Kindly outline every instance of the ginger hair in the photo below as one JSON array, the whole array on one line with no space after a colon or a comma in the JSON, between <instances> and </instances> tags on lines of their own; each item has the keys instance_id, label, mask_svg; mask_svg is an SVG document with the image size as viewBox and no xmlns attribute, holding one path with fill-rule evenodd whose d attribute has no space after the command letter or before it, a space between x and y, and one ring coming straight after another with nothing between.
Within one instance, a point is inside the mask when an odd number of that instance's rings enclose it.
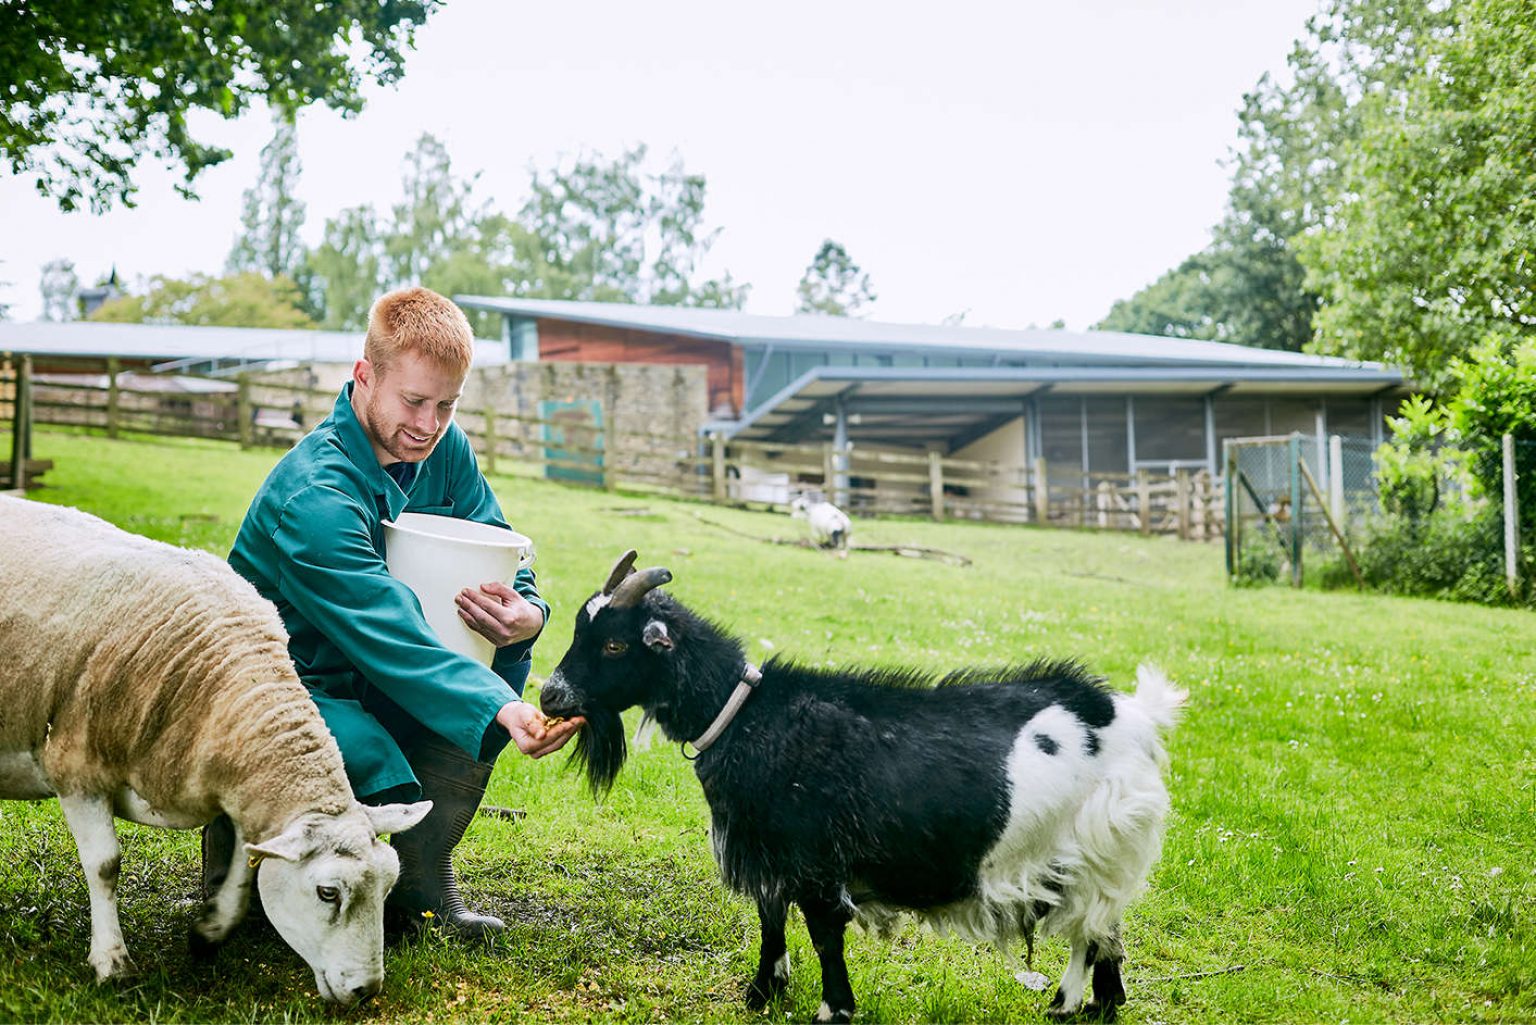
<instances>
[{"instance_id":1,"label":"ginger hair","mask_svg":"<svg viewBox=\"0 0 1536 1025\"><path fill-rule=\"evenodd\" d=\"M378 299L371 309L363 356L379 374L385 373L404 352L415 352L445 368L462 374L468 372L473 356L473 332L463 312L449 299L425 287L409 287L388 293Z\"/></svg>"}]
</instances>

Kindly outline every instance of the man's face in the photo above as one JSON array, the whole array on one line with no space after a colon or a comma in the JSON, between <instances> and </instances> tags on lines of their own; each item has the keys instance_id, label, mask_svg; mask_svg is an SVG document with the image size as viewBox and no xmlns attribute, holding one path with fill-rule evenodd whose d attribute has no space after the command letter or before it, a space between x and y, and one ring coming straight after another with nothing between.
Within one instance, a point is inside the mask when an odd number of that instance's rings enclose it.
<instances>
[{"instance_id":1,"label":"man's face","mask_svg":"<svg viewBox=\"0 0 1536 1025\"><path fill-rule=\"evenodd\" d=\"M466 377L412 352L402 353L382 374L364 359L354 366L354 405L381 465L397 462L420 462L430 454L450 424Z\"/></svg>"}]
</instances>

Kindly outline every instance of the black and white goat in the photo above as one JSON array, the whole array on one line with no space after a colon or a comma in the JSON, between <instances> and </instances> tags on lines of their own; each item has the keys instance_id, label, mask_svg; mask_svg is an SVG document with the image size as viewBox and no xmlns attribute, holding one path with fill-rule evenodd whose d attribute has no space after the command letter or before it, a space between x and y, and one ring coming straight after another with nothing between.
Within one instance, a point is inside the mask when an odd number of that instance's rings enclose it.
<instances>
[{"instance_id":1,"label":"black and white goat","mask_svg":"<svg viewBox=\"0 0 1536 1025\"><path fill-rule=\"evenodd\" d=\"M962 670L937 682L914 671L817 672L774 660L759 671L745 663L740 644L660 590L672 575L660 567L634 573L631 550L578 615L572 644L541 693L544 714L588 719L574 754L598 793L612 785L627 755L621 712L638 704L670 738L696 747L695 769L711 809L714 853L726 884L757 901L762 933L759 965L746 1001L759 1008L785 988L789 974L784 928L789 903L799 904L821 963L823 1000L817 1021L848 1021L856 1007L843 956L844 929L852 919L878 928L909 912L942 929L1006 947L1040 932L1067 936L1072 950L1049 1013L1061 1019L1088 1012L1110 1018L1122 1002L1120 919L1158 857L1169 799L1160 773L1165 760L1159 732L1173 725L1184 698L1155 668L1141 667L1134 695L1111 692L1074 663L1044 663L1000 671Z\"/></svg>"}]
</instances>

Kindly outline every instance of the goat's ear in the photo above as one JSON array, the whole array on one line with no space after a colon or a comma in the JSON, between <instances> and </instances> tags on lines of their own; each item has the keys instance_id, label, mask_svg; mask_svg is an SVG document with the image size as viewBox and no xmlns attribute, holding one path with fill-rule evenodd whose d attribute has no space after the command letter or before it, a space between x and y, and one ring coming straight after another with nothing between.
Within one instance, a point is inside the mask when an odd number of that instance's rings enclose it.
<instances>
[{"instance_id":1,"label":"goat's ear","mask_svg":"<svg viewBox=\"0 0 1536 1025\"><path fill-rule=\"evenodd\" d=\"M642 639L644 644L654 652L673 651L674 645L664 622L658 619L652 619L645 624L642 633Z\"/></svg>"}]
</instances>

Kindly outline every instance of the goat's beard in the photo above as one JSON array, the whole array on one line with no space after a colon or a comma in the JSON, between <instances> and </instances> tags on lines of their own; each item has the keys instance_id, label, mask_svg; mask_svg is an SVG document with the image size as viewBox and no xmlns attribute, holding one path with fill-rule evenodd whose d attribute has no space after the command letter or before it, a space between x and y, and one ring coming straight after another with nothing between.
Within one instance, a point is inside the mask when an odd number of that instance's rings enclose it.
<instances>
[{"instance_id":1,"label":"goat's beard","mask_svg":"<svg viewBox=\"0 0 1536 1025\"><path fill-rule=\"evenodd\" d=\"M595 798L602 796L611 788L627 757L627 746L624 724L618 712L589 710L582 713L586 719L586 725L578 734L573 759L585 776Z\"/></svg>"}]
</instances>

